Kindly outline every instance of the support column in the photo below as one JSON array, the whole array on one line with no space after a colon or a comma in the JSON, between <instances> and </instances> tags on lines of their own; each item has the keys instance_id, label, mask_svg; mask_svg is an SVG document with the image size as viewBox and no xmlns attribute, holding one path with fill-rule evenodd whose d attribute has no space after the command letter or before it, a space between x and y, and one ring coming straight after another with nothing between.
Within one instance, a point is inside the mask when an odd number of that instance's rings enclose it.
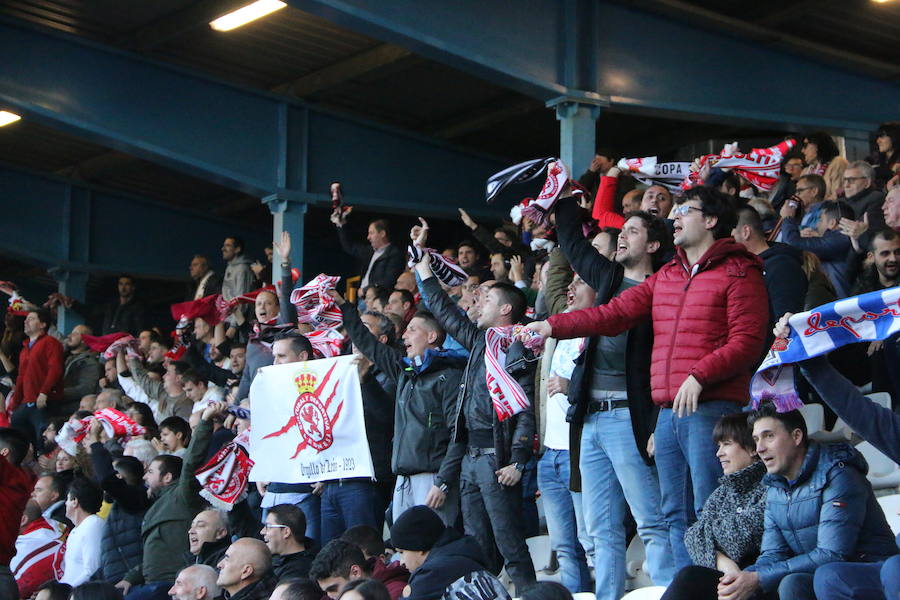
<instances>
[{"instance_id":1,"label":"support column","mask_svg":"<svg viewBox=\"0 0 900 600\"><path fill-rule=\"evenodd\" d=\"M86 286L88 278L88 272L67 270L60 268L51 268L48 272L58 283L58 292L83 303L86 298ZM60 306L57 315L57 329L66 336L76 326L85 322L84 318L73 310Z\"/></svg>"},{"instance_id":2,"label":"support column","mask_svg":"<svg viewBox=\"0 0 900 600\"><path fill-rule=\"evenodd\" d=\"M547 102L546 107L555 109L557 119L560 123L560 157L571 170L571 177L576 178L588 168L596 152L596 122L602 108L608 105L608 101L599 97L595 98L574 98L563 96Z\"/></svg>"},{"instance_id":3,"label":"support column","mask_svg":"<svg viewBox=\"0 0 900 600\"><path fill-rule=\"evenodd\" d=\"M262 199L263 203L267 205L273 217L273 242L280 242L282 231L289 231L291 238L291 265L300 271L300 282L304 283L307 278L303 266L305 237L304 233L307 204L304 202L282 198L276 194ZM273 257L273 284L280 276L280 258L276 253Z\"/></svg>"}]
</instances>

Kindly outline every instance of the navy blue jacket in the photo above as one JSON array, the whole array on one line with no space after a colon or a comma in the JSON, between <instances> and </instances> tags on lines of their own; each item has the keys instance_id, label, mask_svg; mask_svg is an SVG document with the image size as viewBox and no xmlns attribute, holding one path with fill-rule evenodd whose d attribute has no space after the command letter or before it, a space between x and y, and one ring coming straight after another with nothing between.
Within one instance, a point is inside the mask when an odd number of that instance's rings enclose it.
<instances>
[{"instance_id":1,"label":"navy blue jacket","mask_svg":"<svg viewBox=\"0 0 900 600\"><path fill-rule=\"evenodd\" d=\"M761 588L768 593L774 591L785 576L794 573L813 573L818 567L831 562L876 562L897 554L897 545L885 517L865 476L868 466L860 453L848 444L821 445L810 441L799 476L794 483L779 475L767 474L762 481L768 486L766 499L765 524L760 557L747 571L758 571Z\"/></svg>"}]
</instances>

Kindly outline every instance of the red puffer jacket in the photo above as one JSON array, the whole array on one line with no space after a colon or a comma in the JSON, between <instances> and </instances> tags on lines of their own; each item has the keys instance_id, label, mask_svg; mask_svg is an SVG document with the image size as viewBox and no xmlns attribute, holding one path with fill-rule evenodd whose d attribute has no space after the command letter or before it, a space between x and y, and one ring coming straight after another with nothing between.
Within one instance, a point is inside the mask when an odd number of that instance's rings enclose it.
<instances>
[{"instance_id":1,"label":"red puffer jacket","mask_svg":"<svg viewBox=\"0 0 900 600\"><path fill-rule=\"evenodd\" d=\"M728 400L745 405L749 398L749 380L763 349L768 318L768 301L762 273L763 262L730 237L716 241L695 265L692 277L683 251L679 248L676 257L643 283L627 290L605 305L569 313L560 313L549 318L554 337L562 339L592 335L613 336L633 327L640 319L650 315L653 323L654 341L651 358L651 382L653 403L670 408L679 388L690 374L703 386L700 400Z\"/></svg>"}]
</instances>

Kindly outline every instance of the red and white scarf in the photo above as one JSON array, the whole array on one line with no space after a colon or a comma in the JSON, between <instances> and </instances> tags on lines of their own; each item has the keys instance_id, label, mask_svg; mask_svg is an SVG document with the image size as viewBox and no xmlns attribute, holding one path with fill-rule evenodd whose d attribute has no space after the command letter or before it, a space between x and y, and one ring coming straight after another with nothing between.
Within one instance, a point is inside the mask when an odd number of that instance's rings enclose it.
<instances>
[{"instance_id":1,"label":"red and white scarf","mask_svg":"<svg viewBox=\"0 0 900 600\"><path fill-rule=\"evenodd\" d=\"M323 329L337 327L342 324L342 314L332 298L327 292L335 288L341 276L331 276L320 274L306 284L293 290L291 294L290 301L296 306L298 323L308 323L316 329Z\"/></svg>"},{"instance_id":2,"label":"red and white scarf","mask_svg":"<svg viewBox=\"0 0 900 600\"><path fill-rule=\"evenodd\" d=\"M445 257L434 249L428 248L423 248L413 245L408 245L408 265L411 269L421 260L424 254L428 254L429 258L429 264L433 273L441 282L450 287L456 286L461 284L466 280L468 276L464 270L452 259Z\"/></svg>"},{"instance_id":3,"label":"red and white scarf","mask_svg":"<svg viewBox=\"0 0 900 600\"><path fill-rule=\"evenodd\" d=\"M549 164L547 170L547 177L540 193L535 199L522 209L522 217L536 224L541 224L548 221L550 212L563 191L571 182L567 167L560 159Z\"/></svg>"},{"instance_id":4,"label":"red and white scarf","mask_svg":"<svg viewBox=\"0 0 900 600\"><path fill-rule=\"evenodd\" d=\"M637 181L647 185L660 185L672 191L678 191L681 183L690 173L691 162L658 162L658 156L650 156L639 158L623 158L616 165L620 170L629 172Z\"/></svg>"},{"instance_id":5,"label":"red and white scarf","mask_svg":"<svg viewBox=\"0 0 900 600\"><path fill-rule=\"evenodd\" d=\"M104 359L111 359L115 357L118 352L119 348L126 348L129 358L139 358L140 356L137 351L138 340L129 334L124 332L118 332L102 336L82 335L82 339L87 347L92 351L99 352Z\"/></svg>"},{"instance_id":6,"label":"red and white scarf","mask_svg":"<svg viewBox=\"0 0 900 600\"><path fill-rule=\"evenodd\" d=\"M344 341L344 336L337 331L337 328L327 328L313 331L305 334L312 346L317 358L329 358L341 355Z\"/></svg>"},{"instance_id":7,"label":"red and white scarf","mask_svg":"<svg viewBox=\"0 0 900 600\"><path fill-rule=\"evenodd\" d=\"M112 408L107 408L98 411L93 415L80 419L72 418L63 425L57 435L57 444L68 454L75 456L79 446L86 436L94 419L100 420L105 432L110 438L120 438L129 439L133 437L142 436L146 433L146 429L135 422L122 412Z\"/></svg>"},{"instance_id":8,"label":"red and white scarf","mask_svg":"<svg viewBox=\"0 0 900 600\"><path fill-rule=\"evenodd\" d=\"M685 190L704 183L700 178L700 171L706 166L732 169L736 173L744 178L761 191L771 191L780 176L780 167L786 153L796 145L796 140L790 139L767 148L756 148L745 154L740 152L736 143L727 145L720 153L703 156L698 159L700 169L689 174L681 184L681 189Z\"/></svg>"},{"instance_id":9,"label":"red and white scarf","mask_svg":"<svg viewBox=\"0 0 900 600\"><path fill-rule=\"evenodd\" d=\"M250 437L248 429L223 446L209 461L194 473L201 486L200 495L214 507L228 511L245 497L250 471L255 462L250 459L248 450Z\"/></svg>"},{"instance_id":10,"label":"red and white scarf","mask_svg":"<svg viewBox=\"0 0 900 600\"><path fill-rule=\"evenodd\" d=\"M520 384L505 370L506 356L509 346L516 341L522 341L526 347L538 355L543 344L543 338L538 334L520 325L501 327L492 327L485 332L486 340L485 359L486 367L486 383L498 420L503 421L527 409L531 404Z\"/></svg>"}]
</instances>

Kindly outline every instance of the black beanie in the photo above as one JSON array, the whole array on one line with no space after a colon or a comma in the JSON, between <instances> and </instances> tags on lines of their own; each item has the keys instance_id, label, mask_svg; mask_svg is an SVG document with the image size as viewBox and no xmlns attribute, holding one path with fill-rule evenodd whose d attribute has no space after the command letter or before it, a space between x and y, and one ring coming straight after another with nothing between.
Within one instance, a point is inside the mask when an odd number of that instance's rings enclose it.
<instances>
[{"instance_id":1,"label":"black beanie","mask_svg":"<svg viewBox=\"0 0 900 600\"><path fill-rule=\"evenodd\" d=\"M418 505L410 508L401 514L396 520L390 530L391 543L394 548L402 550L421 551L427 551L431 550L446 528L439 516L431 509L423 505Z\"/></svg>"}]
</instances>

